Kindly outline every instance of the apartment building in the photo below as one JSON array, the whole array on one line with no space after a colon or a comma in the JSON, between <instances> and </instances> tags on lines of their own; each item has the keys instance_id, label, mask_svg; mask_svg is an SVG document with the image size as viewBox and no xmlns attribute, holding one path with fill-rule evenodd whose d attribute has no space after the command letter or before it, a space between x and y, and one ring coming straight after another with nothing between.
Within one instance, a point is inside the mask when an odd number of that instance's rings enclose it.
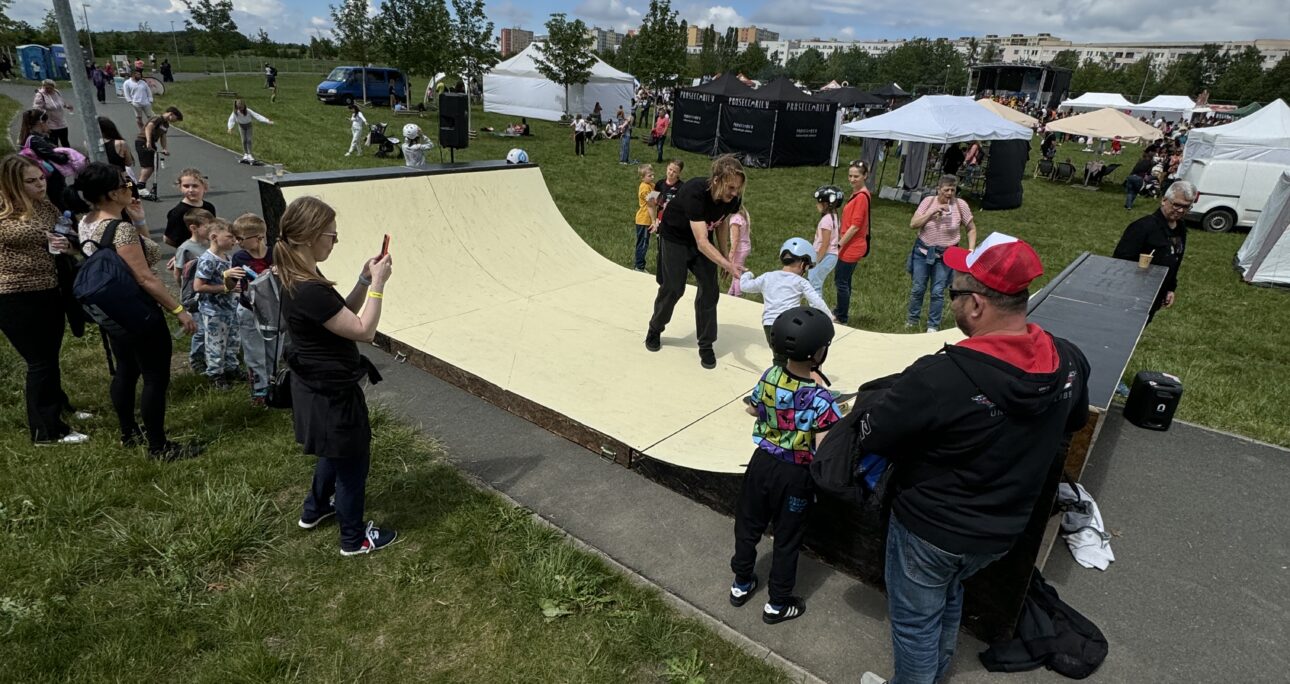
<instances>
[{"instance_id":1,"label":"apartment building","mask_svg":"<svg viewBox=\"0 0 1290 684\"><path fill-rule=\"evenodd\" d=\"M621 45L624 35L610 29L603 29L593 26L587 30L587 35L590 48L594 51L600 52L609 51L616 51Z\"/></svg>"},{"instance_id":2,"label":"apartment building","mask_svg":"<svg viewBox=\"0 0 1290 684\"><path fill-rule=\"evenodd\" d=\"M504 28L500 30L499 41L499 51L503 59L522 51L535 41L533 32L517 28Z\"/></svg>"}]
</instances>

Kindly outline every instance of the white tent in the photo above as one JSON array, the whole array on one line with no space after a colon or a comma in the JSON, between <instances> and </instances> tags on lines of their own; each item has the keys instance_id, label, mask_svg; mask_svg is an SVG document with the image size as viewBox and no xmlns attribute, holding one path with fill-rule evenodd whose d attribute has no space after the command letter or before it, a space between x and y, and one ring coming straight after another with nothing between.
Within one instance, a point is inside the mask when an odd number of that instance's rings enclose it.
<instances>
[{"instance_id":1,"label":"white tent","mask_svg":"<svg viewBox=\"0 0 1290 684\"><path fill-rule=\"evenodd\" d=\"M1190 131L1178 175L1183 178L1194 159L1242 160L1290 166L1290 108L1283 100L1277 99L1252 114L1229 124Z\"/></svg>"},{"instance_id":2,"label":"white tent","mask_svg":"<svg viewBox=\"0 0 1290 684\"><path fill-rule=\"evenodd\" d=\"M1065 100L1059 105L1059 109L1088 110L1095 110L1109 107L1122 110L1131 110L1136 106L1117 93L1086 93L1076 98Z\"/></svg>"},{"instance_id":3,"label":"white tent","mask_svg":"<svg viewBox=\"0 0 1290 684\"><path fill-rule=\"evenodd\" d=\"M1290 170L1282 174L1258 219L1236 256L1236 266L1246 283L1290 286Z\"/></svg>"},{"instance_id":4,"label":"white tent","mask_svg":"<svg viewBox=\"0 0 1290 684\"><path fill-rule=\"evenodd\" d=\"M569 86L567 108L565 88L542 75L536 67L535 58L541 58L541 44L535 42L515 56L496 65L484 78L484 111L554 121L558 121L564 114L590 114L598 101L605 112L612 113L619 107L629 110L635 90L635 80L631 75L613 68L598 58L592 67L590 80L586 84Z\"/></svg>"},{"instance_id":5,"label":"white tent","mask_svg":"<svg viewBox=\"0 0 1290 684\"><path fill-rule=\"evenodd\" d=\"M1190 118L1196 106L1194 101L1187 96L1165 95L1158 95L1150 100L1133 106L1132 110L1133 116L1148 116L1153 122L1155 118L1163 118L1170 121L1186 120Z\"/></svg>"},{"instance_id":6,"label":"white tent","mask_svg":"<svg viewBox=\"0 0 1290 684\"><path fill-rule=\"evenodd\" d=\"M922 97L888 113L843 125L840 134L855 137L944 144L957 142L1003 140L1029 140L1032 136L1031 129L1003 118L978 104L970 97L942 95L931 95Z\"/></svg>"}]
</instances>

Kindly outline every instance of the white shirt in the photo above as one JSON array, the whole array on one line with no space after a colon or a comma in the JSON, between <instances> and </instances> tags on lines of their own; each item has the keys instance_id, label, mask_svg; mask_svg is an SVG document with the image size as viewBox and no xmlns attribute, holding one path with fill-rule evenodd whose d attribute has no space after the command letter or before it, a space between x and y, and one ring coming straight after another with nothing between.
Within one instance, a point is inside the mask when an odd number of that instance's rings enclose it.
<instances>
[{"instance_id":1,"label":"white shirt","mask_svg":"<svg viewBox=\"0 0 1290 684\"><path fill-rule=\"evenodd\" d=\"M122 87L123 96L129 104L136 105L150 105L153 101L153 96L150 88L146 82L141 79L136 81L132 78L128 78L124 83Z\"/></svg>"},{"instance_id":2,"label":"white shirt","mask_svg":"<svg viewBox=\"0 0 1290 684\"><path fill-rule=\"evenodd\" d=\"M433 142L423 136L415 141L411 141L405 140L401 146L405 161L405 165L411 167L417 167L425 165L425 151L433 149Z\"/></svg>"},{"instance_id":3,"label":"white shirt","mask_svg":"<svg viewBox=\"0 0 1290 684\"><path fill-rule=\"evenodd\" d=\"M242 114L235 110L230 114L227 126L229 131L233 130L235 124L242 125L252 123L253 120L268 124L272 123L269 119L248 108L246 114Z\"/></svg>"},{"instance_id":4,"label":"white shirt","mask_svg":"<svg viewBox=\"0 0 1290 684\"><path fill-rule=\"evenodd\" d=\"M804 277L782 270L765 273L754 278L750 272L744 272L740 277L740 288L747 293L762 293L764 303L762 325L772 325L783 312L800 305L803 297L813 307L832 317L827 304Z\"/></svg>"}]
</instances>

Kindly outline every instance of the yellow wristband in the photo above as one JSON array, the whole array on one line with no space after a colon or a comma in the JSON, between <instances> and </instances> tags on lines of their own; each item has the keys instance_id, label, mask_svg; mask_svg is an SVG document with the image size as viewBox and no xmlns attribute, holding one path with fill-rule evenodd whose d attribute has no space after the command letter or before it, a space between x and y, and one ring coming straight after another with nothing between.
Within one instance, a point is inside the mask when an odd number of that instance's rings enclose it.
<instances>
[{"instance_id":1,"label":"yellow wristband","mask_svg":"<svg viewBox=\"0 0 1290 684\"><path fill-rule=\"evenodd\" d=\"M379 292L372 291L367 294L368 298L379 299L383 299L383 293Z\"/></svg>"},{"instance_id":2,"label":"yellow wristband","mask_svg":"<svg viewBox=\"0 0 1290 684\"><path fill-rule=\"evenodd\" d=\"M175 308L168 312L176 316L182 313L185 309L182 304L178 304Z\"/></svg>"}]
</instances>

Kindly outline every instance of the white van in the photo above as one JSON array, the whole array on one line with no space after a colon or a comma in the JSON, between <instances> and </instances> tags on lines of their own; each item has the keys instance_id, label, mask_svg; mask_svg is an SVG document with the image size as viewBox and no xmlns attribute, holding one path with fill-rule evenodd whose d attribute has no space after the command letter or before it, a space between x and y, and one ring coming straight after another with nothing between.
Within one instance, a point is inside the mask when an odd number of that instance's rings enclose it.
<instances>
[{"instance_id":1,"label":"white van","mask_svg":"<svg viewBox=\"0 0 1290 684\"><path fill-rule=\"evenodd\" d=\"M1194 184L1200 194L1188 215L1189 219L1197 220L1204 230L1212 232L1227 232L1237 227L1248 228L1254 225L1282 173L1288 170L1286 165L1239 160L1209 159L1194 159L1182 178Z\"/></svg>"}]
</instances>

